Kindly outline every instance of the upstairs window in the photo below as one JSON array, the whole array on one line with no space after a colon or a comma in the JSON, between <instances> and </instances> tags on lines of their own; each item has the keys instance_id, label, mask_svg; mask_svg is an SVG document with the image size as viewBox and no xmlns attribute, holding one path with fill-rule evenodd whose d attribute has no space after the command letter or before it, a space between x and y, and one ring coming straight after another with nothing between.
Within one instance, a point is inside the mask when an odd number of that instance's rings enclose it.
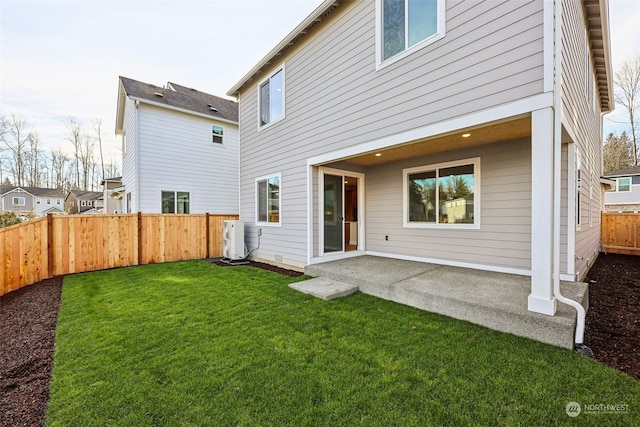
<instances>
[{"instance_id":1,"label":"upstairs window","mask_svg":"<svg viewBox=\"0 0 640 427\"><path fill-rule=\"evenodd\" d=\"M213 143L222 144L223 142L223 134L224 130L222 126L212 125L212 141Z\"/></svg>"},{"instance_id":2,"label":"upstairs window","mask_svg":"<svg viewBox=\"0 0 640 427\"><path fill-rule=\"evenodd\" d=\"M617 182L616 187L616 191L619 192L627 192L631 191L631 178L629 177L624 177L622 178L617 178L616 181Z\"/></svg>"},{"instance_id":3,"label":"upstairs window","mask_svg":"<svg viewBox=\"0 0 640 427\"><path fill-rule=\"evenodd\" d=\"M403 57L402 53L407 53L415 49L426 46L444 36L444 0L378 0L378 22L380 45L379 62L381 63L396 57Z\"/></svg>"},{"instance_id":4,"label":"upstairs window","mask_svg":"<svg viewBox=\"0 0 640 427\"><path fill-rule=\"evenodd\" d=\"M281 68L273 74L259 85L259 121L260 127L265 126L278 120L284 118L284 68Z\"/></svg>"}]
</instances>

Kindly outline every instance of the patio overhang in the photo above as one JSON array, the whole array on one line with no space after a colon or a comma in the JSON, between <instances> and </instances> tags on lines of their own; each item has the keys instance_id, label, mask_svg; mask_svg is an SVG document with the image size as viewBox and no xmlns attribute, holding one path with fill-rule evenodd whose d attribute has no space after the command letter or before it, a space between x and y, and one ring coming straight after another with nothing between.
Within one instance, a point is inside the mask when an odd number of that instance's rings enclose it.
<instances>
[{"instance_id":1,"label":"patio overhang","mask_svg":"<svg viewBox=\"0 0 640 427\"><path fill-rule=\"evenodd\" d=\"M522 115L479 125L461 128L454 131L419 139L402 142L389 146L371 150L363 147L364 151L357 153L343 155L337 151L334 158L323 162L311 163L315 165L324 165L339 161L363 167L372 167L412 157L417 157L475 147L531 137L531 114Z\"/></svg>"}]
</instances>

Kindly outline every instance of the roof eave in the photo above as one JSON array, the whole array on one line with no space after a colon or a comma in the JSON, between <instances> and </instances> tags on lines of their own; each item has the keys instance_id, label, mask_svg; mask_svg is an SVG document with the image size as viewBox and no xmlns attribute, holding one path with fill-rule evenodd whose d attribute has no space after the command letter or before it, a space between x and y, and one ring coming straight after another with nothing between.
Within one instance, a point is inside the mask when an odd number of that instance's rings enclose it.
<instances>
[{"instance_id":1,"label":"roof eave","mask_svg":"<svg viewBox=\"0 0 640 427\"><path fill-rule=\"evenodd\" d=\"M131 100L150 105L171 110L174 111L192 115L203 118L235 125L237 126L239 122L231 120L217 117L178 107L177 107L163 103L154 102L147 99L133 96L128 96Z\"/></svg>"},{"instance_id":2,"label":"roof eave","mask_svg":"<svg viewBox=\"0 0 640 427\"><path fill-rule=\"evenodd\" d=\"M126 94L121 78L118 78L118 93L117 106L116 121L115 134L120 136L123 132L124 112Z\"/></svg>"},{"instance_id":3,"label":"roof eave","mask_svg":"<svg viewBox=\"0 0 640 427\"><path fill-rule=\"evenodd\" d=\"M236 97L243 87L263 72L277 60L285 54L285 52L298 43L313 27L322 22L328 17L327 13L342 5L347 0L326 0L321 4L301 23L292 31L274 48L261 60L239 81L226 93L229 96Z\"/></svg>"}]
</instances>

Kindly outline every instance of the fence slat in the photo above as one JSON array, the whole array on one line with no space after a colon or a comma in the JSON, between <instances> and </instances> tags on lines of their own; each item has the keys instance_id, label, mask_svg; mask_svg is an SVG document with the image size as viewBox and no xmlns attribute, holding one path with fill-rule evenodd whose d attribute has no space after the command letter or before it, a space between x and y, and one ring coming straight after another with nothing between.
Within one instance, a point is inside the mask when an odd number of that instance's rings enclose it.
<instances>
[{"instance_id":1,"label":"fence slat","mask_svg":"<svg viewBox=\"0 0 640 427\"><path fill-rule=\"evenodd\" d=\"M116 214L112 215L64 215L49 216L2 229L0 233L0 296L47 278L60 275L133 265L222 256L222 223L227 219L238 219L238 215L194 214Z\"/></svg>"}]
</instances>

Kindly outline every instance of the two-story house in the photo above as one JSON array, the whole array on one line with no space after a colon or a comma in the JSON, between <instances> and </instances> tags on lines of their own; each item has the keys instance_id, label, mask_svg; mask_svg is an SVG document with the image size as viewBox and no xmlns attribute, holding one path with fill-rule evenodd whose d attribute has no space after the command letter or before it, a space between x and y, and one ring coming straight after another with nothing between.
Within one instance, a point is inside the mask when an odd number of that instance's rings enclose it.
<instances>
[{"instance_id":1,"label":"two-story house","mask_svg":"<svg viewBox=\"0 0 640 427\"><path fill-rule=\"evenodd\" d=\"M253 252L255 258L296 267L365 254L531 276L531 290L527 304L530 311L554 315L556 308L555 285L560 280L581 280L598 255L600 234L602 114L614 108L608 34L608 4L606 0L454 1L362 1L326 0L226 93L240 102L240 179L241 217L245 222L248 247L260 247Z\"/></svg>"},{"instance_id":2,"label":"two-story house","mask_svg":"<svg viewBox=\"0 0 640 427\"><path fill-rule=\"evenodd\" d=\"M0 211L12 211L24 214L31 214L37 216L42 216L51 213L59 214L64 212L64 195L57 189L37 187L2 186L0 189Z\"/></svg>"},{"instance_id":3,"label":"two-story house","mask_svg":"<svg viewBox=\"0 0 640 427\"><path fill-rule=\"evenodd\" d=\"M103 203L103 192L95 191L71 190L65 199L64 206L65 211L69 214L102 213Z\"/></svg>"},{"instance_id":4,"label":"two-story house","mask_svg":"<svg viewBox=\"0 0 640 427\"><path fill-rule=\"evenodd\" d=\"M605 193L605 210L608 212L640 212L640 166L636 166L608 172L605 176L615 181L615 186L612 190Z\"/></svg>"},{"instance_id":5,"label":"two-story house","mask_svg":"<svg viewBox=\"0 0 640 427\"><path fill-rule=\"evenodd\" d=\"M170 213L204 213L237 214L239 209L238 187L239 177L238 158L239 154L238 103L170 82L164 88L123 77L119 77L119 84L116 123L116 134L121 137L123 157L122 186L115 189L113 196L120 199L120 210L125 212Z\"/></svg>"}]
</instances>

